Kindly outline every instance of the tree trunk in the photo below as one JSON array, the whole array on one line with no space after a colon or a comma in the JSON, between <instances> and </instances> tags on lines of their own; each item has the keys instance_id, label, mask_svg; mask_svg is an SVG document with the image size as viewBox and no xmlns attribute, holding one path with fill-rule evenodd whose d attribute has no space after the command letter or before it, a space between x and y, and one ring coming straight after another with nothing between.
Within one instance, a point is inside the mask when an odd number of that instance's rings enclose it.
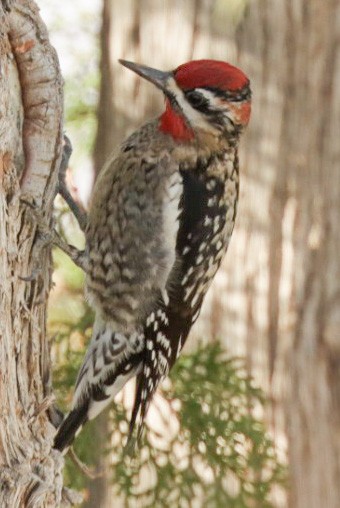
<instances>
[{"instance_id":1,"label":"tree trunk","mask_svg":"<svg viewBox=\"0 0 340 508\"><path fill-rule=\"evenodd\" d=\"M48 419L46 411L51 404L49 343L46 334L46 305L51 283L51 264L50 247L43 248L43 242L37 231L28 202L40 208L46 220L50 224L61 153L62 137L63 103L62 81L57 56L49 43L46 29L39 16L37 6L30 0L12 2L3 0L0 6L1 41L0 46L0 131L1 135L0 158L0 250L1 254L0 273L0 370L1 374L0 393L1 407L0 430L0 504L2 508L57 506L61 503L63 461L60 454L51 450L54 429ZM40 270L36 272L34 260L38 261ZM21 279L33 274L31 281ZM11 11L5 10L11 3Z\"/></svg>"},{"instance_id":2,"label":"tree trunk","mask_svg":"<svg viewBox=\"0 0 340 508\"><path fill-rule=\"evenodd\" d=\"M247 304L238 307L236 320L248 317L244 331L232 340L241 340L259 376L271 382L273 420L281 438L283 429L287 431L291 486L289 504L293 508L335 508L339 506L340 492L339 478L340 468L340 399L339 395L340 335L340 172L339 134L340 130L340 60L339 56L340 6L338 1L302 0L251 1L247 17L239 32L240 62L251 76L254 93L254 106L251 127L244 143L245 155L240 159L246 164L243 172L244 192L236 232L238 236L227 261L230 295L233 287L244 295ZM237 243L244 247L240 258L235 253L241 250Z\"/></svg>"}]
</instances>

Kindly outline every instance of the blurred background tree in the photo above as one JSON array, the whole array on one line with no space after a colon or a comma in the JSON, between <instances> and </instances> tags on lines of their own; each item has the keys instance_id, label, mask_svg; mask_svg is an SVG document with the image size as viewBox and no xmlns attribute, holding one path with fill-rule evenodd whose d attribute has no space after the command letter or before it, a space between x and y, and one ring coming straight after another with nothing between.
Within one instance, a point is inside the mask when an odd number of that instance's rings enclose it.
<instances>
[{"instance_id":1,"label":"blurred background tree","mask_svg":"<svg viewBox=\"0 0 340 508\"><path fill-rule=\"evenodd\" d=\"M340 130L340 59L339 55L340 7L338 1L304 0L163 0L120 1L109 0L87 3L74 2L57 15L52 1L40 0L57 46L63 37L67 37L58 52L61 58L73 54L75 58L64 73L66 80L67 128L76 150L72 163L77 170L74 177L80 193L86 202L91 180L84 171L92 166L96 174L108 154L125 135L161 109L162 97L149 85L117 65L117 58L123 58L166 69L195 58L217 58L239 65L251 78L253 93L253 111L251 123L242 144L241 161L241 197L236 228L223 268L210 291L201 316L191 336L187 351L194 351L199 337L207 344L218 336L231 353L244 358L247 371L265 391L270 401L264 413L280 453L289 457L290 491L288 499L278 498L275 505L296 508L339 507L340 489L337 480L340 465L339 434L340 286L340 230L339 221L340 185L338 137ZM63 265L55 276L57 286L51 302L51 332L60 326L60 316L73 324L89 316L76 282L69 279L75 268L66 268L58 254L57 262ZM90 319L71 332L71 350L81 355ZM111 506L104 480L100 479L87 506ZM60 337L55 357L65 351L65 342ZM93 166L83 157L93 152ZM105 417L94 426L107 426ZM61 222L70 231L69 218Z\"/></svg>"}]
</instances>

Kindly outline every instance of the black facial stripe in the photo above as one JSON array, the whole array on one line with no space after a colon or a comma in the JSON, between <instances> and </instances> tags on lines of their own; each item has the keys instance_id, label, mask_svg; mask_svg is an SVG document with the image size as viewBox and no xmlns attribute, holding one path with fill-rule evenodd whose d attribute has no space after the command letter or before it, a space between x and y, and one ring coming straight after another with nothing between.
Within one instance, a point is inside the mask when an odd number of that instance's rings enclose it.
<instances>
[{"instance_id":1,"label":"black facial stripe","mask_svg":"<svg viewBox=\"0 0 340 508\"><path fill-rule=\"evenodd\" d=\"M189 103L196 109L200 111L204 111L204 110L209 108L209 102L207 98L201 93L198 91L193 89L191 90L185 91L185 96Z\"/></svg>"},{"instance_id":2,"label":"black facial stripe","mask_svg":"<svg viewBox=\"0 0 340 508\"><path fill-rule=\"evenodd\" d=\"M193 108L208 116L214 115L216 123L223 123L223 119L222 117L216 121L216 116L218 116L216 109L214 109L208 99L197 89L191 89L184 92L186 98ZM228 102L240 102L250 100L251 96L249 85L247 85L240 89L233 91L227 91L212 87L202 87L203 89L208 91L217 97L221 97L223 99Z\"/></svg>"},{"instance_id":3,"label":"black facial stripe","mask_svg":"<svg viewBox=\"0 0 340 508\"><path fill-rule=\"evenodd\" d=\"M239 89L232 91L227 91L212 87L204 87L204 89L210 91L216 96L221 98L227 101L233 102L237 102L246 101L251 99L251 93L249 83L247 85Z\"/></svg>"},{"instance_id":4,"label":"black facial stripe","mask_svg":"<svg viewBox=\"0 0 340 508\"><path fill-rule=\"evenodd\" d=\"M195 110L205 115L208 121L215 126L215 128L223 130L223 128L227 121L234 127L233 122L225 117L224 112L218 109L215 109L208 99L201 93L198 90L192 89L184 92L184 93L187 100Z\"/></svg>"},{"instance_id":5,"label":"black facial stripe","mask_svg":"<svg viewBox=\"0 0 340 508\"><path fill-rule=\"evenodd\" d=\"M202 113L207 114L205 115L215 114L215 110L211 109L209 100L201 93L198 90L192 89L184 92L185 96L187 100L193 108Z\"/></svg>"}]
</instances>

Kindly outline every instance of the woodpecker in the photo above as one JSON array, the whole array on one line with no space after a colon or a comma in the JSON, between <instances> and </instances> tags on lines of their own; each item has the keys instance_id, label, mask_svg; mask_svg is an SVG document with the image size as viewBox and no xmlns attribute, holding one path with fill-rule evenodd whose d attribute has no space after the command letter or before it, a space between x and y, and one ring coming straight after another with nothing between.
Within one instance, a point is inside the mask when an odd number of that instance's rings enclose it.
<instances>
[{"instance_id":1,"label":"woodpecker","mask_svg":"<svg viewBox=\"0 0 340 508\"><path fill-rule=\"evenodd\" d=\"M85 234L87 263L86 288L88 299L95 311L95 319L91 341L77 379L72 409L57 431L54 447L65 451L86 421L95 418L112 400L130 378L137 376L135 399L130 424L130 436L137 423L137 434L140 435L147 409L160 381L174 364L200 311L204 297L227 249L234 225L239 191L239 173L238 148L240 136L248 123L251 109L251 92L248 78L241 70L225 62L210 60L190 61L169 72L165 72L120 59L121 64L152 83L164 93L166 109L160 117L145 124L125 140L103 167L94 187Z\"/></svg>"}]
</instances>

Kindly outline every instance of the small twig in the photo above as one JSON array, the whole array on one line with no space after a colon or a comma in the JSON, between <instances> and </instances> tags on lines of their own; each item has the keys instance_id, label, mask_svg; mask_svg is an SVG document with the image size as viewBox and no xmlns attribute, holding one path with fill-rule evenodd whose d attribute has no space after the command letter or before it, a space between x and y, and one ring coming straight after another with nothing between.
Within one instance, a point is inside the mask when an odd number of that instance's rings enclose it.
<instances>
[{"instance_id":1,"label":"small twig","mask_svg":"<svg viewBox=\"0 0 340 508\"><path fill-rule=\"evenodd\" d=\"M73 246L69 244L64 240L60 236L54 229L51 233L51 241L54 245L58 247L70 257L74 263L78 266L85 272L87 271L87 258L84 250L80 250Z\"/></svg>"},{"instance_id":2,"label":"small twig","mask_svg":"<svg viewBox=\"0 0 340 508\"><path fill-rule=\"evenodd\" d=\"M85 232L86 227L87 223L87 216L85 212L82 212L69 191L66 186L65 182L61 183L59 181L58 187L58 191L68 205L70 209L75 217L82 232Z\"/></svg>"},{"instance_id":3,"label":"small twig","mask_svg":"<svg viewBox=\"0 0 340 508\"><path fill-rule=\"evenodd\" d=\"M74 447L71 447L68 452L69 454L71 459L74 463L81 471L84 475L92 480L105 476L105 471L100 471L96 472L90 469L87 465L82 462L76 454L73 448Z\"/></svg>"},{"instance_id":4,"label":"small twig","mask_svg":"<svg viewBox=\"0 0 340 508\"><path fill-rule=\"evenodd\" d=\"M81 230L85 232L86 227L87 223L87 216L86 212L82 211L72 196L67 187L66 182L66 171L68 167L70 158L72 153L72 146L70 141L68 137L64 134L63 141L63 153L59 170L58 188L58 192L63 198L68 205L70 209L75 217Z\"/></svg>"}]
</instances>

